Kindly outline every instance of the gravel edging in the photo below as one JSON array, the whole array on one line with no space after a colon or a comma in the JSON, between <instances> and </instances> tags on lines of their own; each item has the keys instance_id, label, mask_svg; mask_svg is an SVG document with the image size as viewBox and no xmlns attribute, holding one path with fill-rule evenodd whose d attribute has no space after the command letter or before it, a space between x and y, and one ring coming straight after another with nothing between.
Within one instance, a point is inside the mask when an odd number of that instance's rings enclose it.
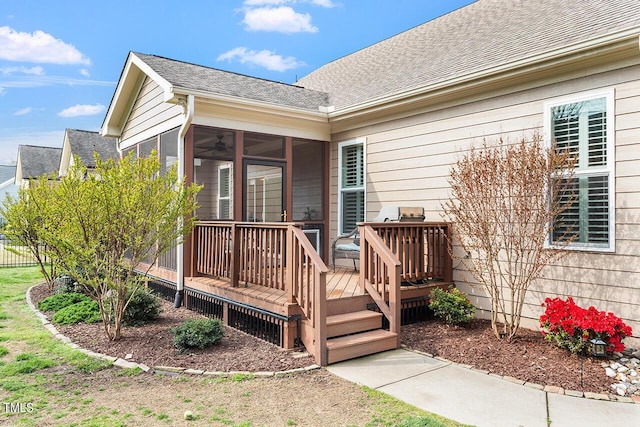
<instances>
[{"instance_id":1,"label":"gravel edging","mask_svg":"<svg viewBox=\"0 0 640 427\"><path fill-rule=\"evenodd\" d=\"M435 359L449 364L458 366L480 374L487 375L506 381L545 392L546 393L551 393L573 397L583 398L596 400L636 404L640 404L640 400L637 396L631 397L611 395L603 393L583 392L582 391L570 390L555 386L544 386L540 384L525 381L509 376L503 376L491 373L489 371L477 369L470 365L457 363L444 358L420 351L409 348L404 345L400 345L403 349Z\"/></svg>"},{"instance_id":2,"label":"gravel edging","mask_svg":"<svg viewBox=\"0 0 640 427\"><path fill-rule=\"evenodd\" d=\"M167 375L178 375L183 374L216 377L248 376L259 377L270 377L295 374L320 369L319 365L313 364L306 367L293 369L282 371L261 371L257 372L243 371L206 371L197 369L166 366L158 366L150 367L142 363L133 362L120 358L98 353L82 348L78 345L72 342L70 338L60 333L41 311L34 305L31 299L31 290L38 284L27 289L26 298L27 303L31 309L40 320L45 328L57 339L71 347L91 357L108 361L112 363L113 365L123 369L133 369L138 368L145 373L149 373Z\"/></svg>"}]
</instances>

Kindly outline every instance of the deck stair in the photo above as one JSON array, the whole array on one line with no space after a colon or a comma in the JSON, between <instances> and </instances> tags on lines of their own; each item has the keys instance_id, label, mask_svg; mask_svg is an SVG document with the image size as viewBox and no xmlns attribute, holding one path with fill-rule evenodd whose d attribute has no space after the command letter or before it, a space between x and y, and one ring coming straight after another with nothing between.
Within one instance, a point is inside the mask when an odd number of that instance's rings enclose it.
<instances>
[{"instance_id":1,"label":"deck stair","mask_svg":"<svg viewBox=\"0 0 640 427\"><path fill-rule=\"evenodd\" d=\"M327 347L329 364L396 348L397 344L397 334L382 329L382 313L367 310L358 311L331 315L327 317Z\"/></svg>"}]
</instances>

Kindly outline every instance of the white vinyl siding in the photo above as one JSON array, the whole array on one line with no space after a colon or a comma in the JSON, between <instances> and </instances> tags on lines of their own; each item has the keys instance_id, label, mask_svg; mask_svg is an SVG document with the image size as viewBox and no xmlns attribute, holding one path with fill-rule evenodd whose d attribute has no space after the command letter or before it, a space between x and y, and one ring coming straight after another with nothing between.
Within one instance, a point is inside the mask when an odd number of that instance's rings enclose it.
<instances>
[{"instance_id":1,"label":"white vinyl siding","mask_svg":"<svg viewBox=\"0 0 640 427\"><path fill-rule=\"evenodd\" d=\"M552 102L546 104L546 119L548 143L553 144L557 150L569 152L576 162L574 173L567 192L559 196L568 208L555 218L550 239L552 244L570 236L574 239L569 248L612 251L614 247L614 208L613 149L613 126L611 122L613 115L613 91L608 91Z\"/></svg>"},{"instance_id":2,"label":"white vinyl siding","mask_svg":"<svg viewBox=\"0 0 640 427\"><path fill-rule=\"evenodd\" d=\"M365 153L364 148L365 144L363 139L339 143L338 156L338 162L340 166L339 177L339 197L338 201L339 211L339 234L345 234L351 232L356 226L358 222L364 221L365 211Z\"/></svg>"}]
</instances>

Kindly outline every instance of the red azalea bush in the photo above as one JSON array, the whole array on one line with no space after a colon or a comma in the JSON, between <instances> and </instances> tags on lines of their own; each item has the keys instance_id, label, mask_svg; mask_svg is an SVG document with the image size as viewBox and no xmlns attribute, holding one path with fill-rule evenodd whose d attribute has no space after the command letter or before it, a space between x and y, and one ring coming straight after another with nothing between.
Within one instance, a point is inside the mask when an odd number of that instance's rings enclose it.
<instances>
[{"instance_id":1,"label":"red azalea bush","mask_svg":"<svg viewBox=\"0 0 640 427\"><path fill-rule=\"evenodd\" d=\"M540 326L546 339L555 343L558 347L567 349L573 353L588 351L591 339L598 338L602 340L607 344L606 348L609 352L613 351L618 352L624 350L623 338L632 334L632 329L619 318L610 312L599 311L592 306L586 309L576 305L572 298L568 297L566 301L559 298L547 298L542 306L546 306L545 312L540 318Z\"/></svg>"}]
</instances>

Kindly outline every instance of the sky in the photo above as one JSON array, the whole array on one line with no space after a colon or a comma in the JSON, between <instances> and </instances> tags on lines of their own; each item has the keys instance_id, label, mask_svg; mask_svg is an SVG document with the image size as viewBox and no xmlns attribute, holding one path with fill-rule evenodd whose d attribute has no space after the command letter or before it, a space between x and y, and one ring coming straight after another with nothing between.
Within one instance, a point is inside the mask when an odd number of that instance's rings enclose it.
<instances>
[{"instance_id":1,"label":"sky","mask_svg":"<svg viewBox=\"0 0 640 427\"><path fill-rule=\"evenodd\" d=\"M65 128L100 131L129 51L146 53L290 84L327 63L471 3L471 0L193 0L186 2L135 0L55 0L0 0L0 164L15 164L19 144L62 147Z\"/></svg>"}]
</instances>

